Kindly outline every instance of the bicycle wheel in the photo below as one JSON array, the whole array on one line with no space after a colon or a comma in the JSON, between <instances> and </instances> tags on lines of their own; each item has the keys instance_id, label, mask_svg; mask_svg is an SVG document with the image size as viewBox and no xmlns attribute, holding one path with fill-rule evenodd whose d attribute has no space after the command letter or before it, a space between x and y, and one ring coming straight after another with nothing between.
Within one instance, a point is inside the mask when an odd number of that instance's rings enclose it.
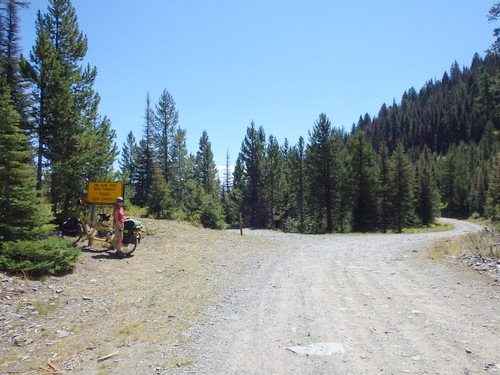
<instances>
[{"instance_id":1,"label":"bicycle wheel","mask_svg":"<svg viewBox=\"0 0 500 375\"><path fill-rule=\"evenodd\" d=\"M70 231L66 230L63 230L59 231L58 236L64 239L65 240L70 241L73 245L77 243L82 238L84 231L83 233L83 228L81 224L79 223L76 228L76 229Z\"/></svg>"},{"instance_id":2,"label":"bicycle wheel","mask_svg":"<svg viewBox=\"0 0 500 375\"><path fill-rule=\"evenodd\" d=\"M126 255L128 256L132 254L135 250L137 246L137 240L135 236L133 236L131 237L125 238L123 239L121 252Z\"/></svg>"}]
</instances>

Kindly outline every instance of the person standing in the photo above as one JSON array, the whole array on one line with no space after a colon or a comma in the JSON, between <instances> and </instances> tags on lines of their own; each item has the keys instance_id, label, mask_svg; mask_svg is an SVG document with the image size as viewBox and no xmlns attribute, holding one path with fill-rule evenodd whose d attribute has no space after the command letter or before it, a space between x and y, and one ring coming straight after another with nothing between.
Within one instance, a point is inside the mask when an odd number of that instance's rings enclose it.
<instances>
[{"instance_id":1,"label":"person standing","mask_svg":"<svg viewBox=\"0 0 500 375\"><path fill-rule=\"evenodd\" d=\"M114 232L116 240L115 245L117 255L123 255L122 250L121 252L123 239L124 221L124 214L123 207L124 201L123 197L117 197L115 207L113 213L113 224Z\"/></svg>"}]
</instances>

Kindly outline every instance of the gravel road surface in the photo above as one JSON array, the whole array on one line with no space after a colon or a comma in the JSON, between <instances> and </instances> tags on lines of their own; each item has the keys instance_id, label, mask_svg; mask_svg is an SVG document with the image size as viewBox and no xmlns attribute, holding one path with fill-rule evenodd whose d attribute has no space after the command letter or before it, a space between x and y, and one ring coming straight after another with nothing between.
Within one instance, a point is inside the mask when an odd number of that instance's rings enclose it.
<instances>
[{"instance_id":1,"label":"gravel road surface","mask_svg":"<svg viewBox=\"0 0 500 375\"><path fill-rule=\"evenodd\" d=\"M453 221L456 229L450 232L394 235L325 235L309 236L261 231L246 231L247 236L266 236L269 245L251 254L241 254L244 264L234 281L224 292L224 303L207 313L208 319L195 327L192 345L200 359L182 373L211 374L457 374L480 374L500 371L500 301L499 286L486 277L455 265L426 259L423 255L436 238L453 236L480 229L475 224Z\"/></svg>"},{"instance_id":2,"label":"gravel road surface","mask_svg":"<svg viewBox=\"0 0 500 375\"><path fill-rule=\"evenodd\" d=\"M81 375L164 375L211 374L215 375L344 374L473 374L500 373L500 290L499 283L451 258L432 260L428 254L435 241L481 229L472 223L453 221L454 231L415 234L315 235L288 234L272 231L224 231L203 230L185 223L144 219L149 232L132 258L120 259L107 249L82 246L82 253L71 274L34 281L0 273L0 373L34 375L51 373Z\"/></svg>"}]
</instances>

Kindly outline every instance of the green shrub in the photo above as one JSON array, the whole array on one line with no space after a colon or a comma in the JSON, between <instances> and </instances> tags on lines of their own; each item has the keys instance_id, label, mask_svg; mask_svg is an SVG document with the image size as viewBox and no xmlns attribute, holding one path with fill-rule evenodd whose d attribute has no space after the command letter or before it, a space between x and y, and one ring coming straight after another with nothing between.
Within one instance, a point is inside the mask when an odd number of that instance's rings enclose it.
<instances>
[{"instance_id":1,"label":"green shrub","mask_svg":"<svg viewBox=\"0 0 500 375\"><path fill-rule=\"evenodd\" d=\"M199 217L199 220L205 228L216 229L223 229L226 225L225 220L225 216L223 212L223 208L221 203L207 195L203 201L202 204Z\"/></svg>"},{"instance_id":2,"label":"green shrub","mask_svg":"<svg viewBox=\"0 0 500 375\"><path fill-rule=\"evenodd\" d=\"M71 270L80 253L80 249L72 246L70 242L57 237L51 237L42 241L29 241L7 242L3 243L0 252L0 270L15 273L20 273L30 277L39 277L45 275L52 275L65 273Z\"/></svg>"},{"instance_id":3,"label":"green shrub","mask_svg":"<svg viewBox=\"0 0 500 375\"><path fill-rule=\"evenodd\" d=\"M285 220L284 224L283 231L289 233L301 233L302 227L301 229L300 220L298 219L289 217Z\"/></svg>"}]
</instances>

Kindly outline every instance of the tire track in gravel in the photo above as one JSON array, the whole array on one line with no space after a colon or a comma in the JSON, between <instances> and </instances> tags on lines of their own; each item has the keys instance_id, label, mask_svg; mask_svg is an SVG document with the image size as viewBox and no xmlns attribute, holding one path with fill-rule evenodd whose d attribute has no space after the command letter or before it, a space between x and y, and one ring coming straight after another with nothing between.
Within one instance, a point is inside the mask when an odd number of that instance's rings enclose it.
<instances>
[{"instance_id":1,"label":"tire track in gravel","mask_svg":"<svg viewBox=\"0 0 500 375\"><path fill-rule=\"evenodd\" d=\"M338 236L271 235L267 232L255 232L251 235L269 235L269 247L245 255L246 265L231 287L227 289L225 299L229 302L210 313L209 320L198 327L195 340L200 360L183 373L215 374L474 374L500 370L500 355L497 349L500 345L500 300L498 287L468 270L455 268L442 263L422 260L419 253L435 239L479 229L473 224L455 222L455 231L429 234ZM286 348L325 342L342 345L344 352L335 352L330 355L303 355L294 353Z\"/></svg>"}]
</instances>

